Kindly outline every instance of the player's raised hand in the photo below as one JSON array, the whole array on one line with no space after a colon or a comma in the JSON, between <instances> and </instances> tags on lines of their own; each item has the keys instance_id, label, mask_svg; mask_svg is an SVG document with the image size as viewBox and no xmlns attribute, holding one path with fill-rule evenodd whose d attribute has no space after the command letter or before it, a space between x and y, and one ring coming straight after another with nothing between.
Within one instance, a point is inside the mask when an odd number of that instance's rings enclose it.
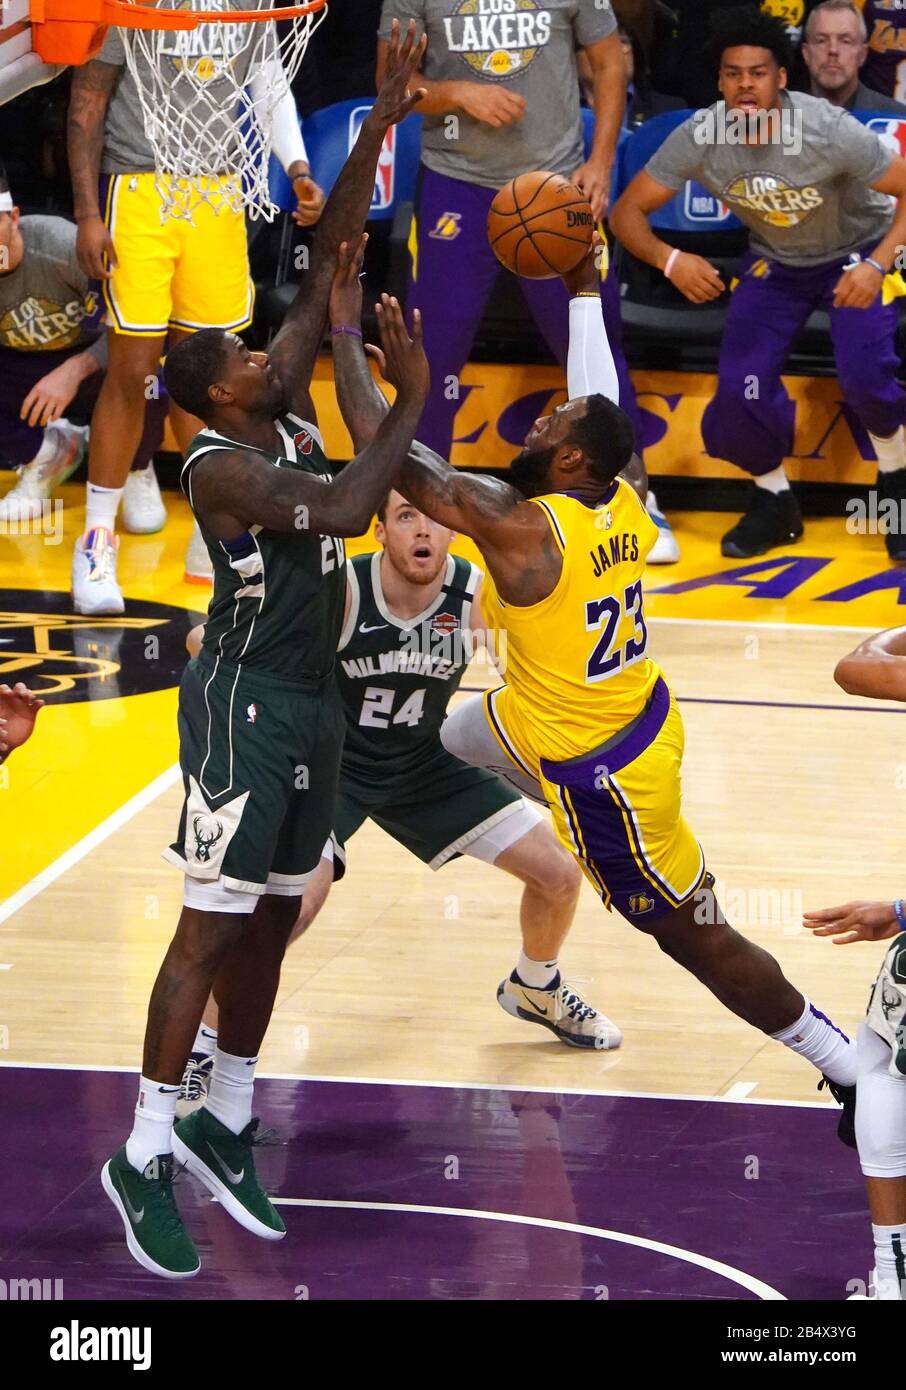
<instances>
[{"instance_id":1,"label":"player's raised hand","mask_svg":"<svg viewBox=\"0 0 906 1390\"><path fill-rule=\"evenodd\" d=\"M11 689L7 684L0 685L0 760L27 741L33 731L38 712L45 703L31 692L21 682Z\"/></svg>"},{"instance_id":2,"label":"player's raised hand","mask_svg":"<svg viewBox=\"0 0 906 1390\"><path fill-rule=\"evenodd\" d=\"M817 936L834 938L833 945L849 944L859 941L879 941L896 936L900 930L893 903L854 901L840 906L811 912L803 913L803 924Z\"/></svg>"},{"instance_id":3,"label":"player's raised hand","mask_svg":"<svg viewBox=\"0 0 906 1390\"><path fill-rule=\"evenodd\" d=\"M693 303L705 303L720 297L726 287L715 267L702 257L688 253L681 253L675 261L669 278L685 297Z\"/></svg>"},{"instance_id":4,"label":"player's raised hand","mask_svg":"<svg viewBox=\"0 0 906 1390\"><path fill-rule=\"evenodd\" d=\"M562 274L560 278L570 295L574 296L580 293L600 292L602 259L605 254L605 245L601 234L595 229L586 257L573 270Z\"/></svg>"},{"instance_id":5,"label":"player's raised hand","mask_svg":"<svg viewBox=\"0 0 906 1390\"><path fill-rule=\"evenodd\" d=\"M381 297L381 302L375 306L383 353L382 372L386 380L408 401L425 400L430 386L430 372L422 341L422 324L420 310L414 310L412 338L408 336L401 307L397 299L384 293Z\"/></svg>"},{"instance_id":6,"label":"player's raised hand","mask_svg":"<svg viewBox=\"0 0 906 1390\"><path fill-rule=\"evenodd\" d=\"M366 120L384 129L403 120L426 93L424 88L418 88L410 94L409 84L422 63L427 44L427 33L417 40L415 19L409 20L405 39L400 43L400 25L398 19L393 19L384 75L373 107Z\"/></svg>"},{"instance_id":7,"label":"player's raised hand","mask_svg":"<svg viewBox=\"0 0 906 1390\"><path fill-rule=\"evenodd\" d=\"M342 242L338 250L337 267L331 287L329 302L329 312L330 322L333 327L344 326L358 328L361 320L362 290L361 275L368 234L364 232L358 242Z\"/></svg>"}]
</instances>

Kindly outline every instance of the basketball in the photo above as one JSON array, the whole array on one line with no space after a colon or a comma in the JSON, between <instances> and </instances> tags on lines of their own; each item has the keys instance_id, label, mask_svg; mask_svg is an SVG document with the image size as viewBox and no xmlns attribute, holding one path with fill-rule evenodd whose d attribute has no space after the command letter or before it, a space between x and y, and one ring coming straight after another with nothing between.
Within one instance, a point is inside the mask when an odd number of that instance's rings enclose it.
<instances>
[{"instance_id":1,"label":"basketball","mask_svg":"<svg viewBox=\"0 0 906 1390\"><path fill-rule=\"evenodd\" d=\"M590 206L579 189L562 175L543 170L518 175L496 193L488 215L487 228L488 239L496 257L508 270L531 279L551 278L574 269L585 256L592 241L594 222Z\"/></svg>"}]
</instances>

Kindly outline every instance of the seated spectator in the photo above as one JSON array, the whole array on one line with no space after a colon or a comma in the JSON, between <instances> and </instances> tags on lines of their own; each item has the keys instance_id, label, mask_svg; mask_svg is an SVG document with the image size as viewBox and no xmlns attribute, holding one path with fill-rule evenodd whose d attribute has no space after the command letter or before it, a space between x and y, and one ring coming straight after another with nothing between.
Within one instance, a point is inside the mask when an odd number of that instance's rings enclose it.
<instances>
[{"instance_id":1,"label":"seated spectator","mask_svg":"<svg viewBox=\"0 0 906 1390\"><path fill-rule=\"evenodd\" d=\"M808 18L802 52L809 76L809 92L816 97L821 97L849 111L860 110L884 113L906 117L906 104L873 90L860 81L859 70L868 58L867 32L863 16L853 0L823 0Z\"/></svg>"},{"instance_id":2,"label":"seated spectator","mask_svg":"<svg viewBox=\"0 0 906 1390\"><path fill-rule=\"evenodd\" d=\"M20 217L4 173L0 170L0 455L6 465L22 469L14 488L0 501L0 522L20 522L40 514L41 505L77 467L86 450L86 430L68 422L67 412L87 417L100 390L106 359L106 337L102 330L100 297L77 263L75 225L63 218L43 215ZM138 532L158 531L166 518L151 460L163 434L162 410L152 408L126 489L127 527Z\"/></svg>"},{"instance_id":3,"label":"seated spectator","mask_svg":"<svg viewBox=\"0 0 906 1390\"><path fill-rule=\"evenodd\" d=\"M855 0L862 12L867 32L868 53L861 77L866 86L873 90L901 101L906 101L906 10L900 0Z\"/></svg>"},{"instance_id":4,"label":"seated spectator","mask_svg":"<svg viewBox=\"0 0 906 1390\"><path fill-rule=\"evenodd\" d=\"M726 289L719 273L705 258L673 248L655 234L647 219L693 177L729 206L750 230L750 245L729 303L719 361L717 390L701 418L706 452L734 464L754 479L746 514L722 539L722 554L744 559L796 541L803 533L802 516L783 466L794 447L795 410L781 377L796 334L816 308L827 311L842 397L871 438L878 460L877 494L899 505L906 499L906 394L897 381L900 365L895 346L897 311L884 292L906 232L906 163L850 114L810 95L785 91L791 53L784 25L753 7L743 7L724 16L713 39L723 101L678 126L625 191L611 214L614 233L633 255L658 269L694 304L717 300ZM906 536L898 526L885 536L892 560L906 560ZM748 123L744 141L738 140L740 122Z\"/></svg>"}]
</instances>

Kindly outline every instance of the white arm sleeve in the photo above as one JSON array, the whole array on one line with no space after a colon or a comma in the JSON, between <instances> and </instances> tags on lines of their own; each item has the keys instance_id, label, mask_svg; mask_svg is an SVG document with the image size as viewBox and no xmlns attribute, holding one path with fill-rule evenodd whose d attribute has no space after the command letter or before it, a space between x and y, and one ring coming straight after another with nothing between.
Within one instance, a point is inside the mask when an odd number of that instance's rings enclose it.
<instances>
[{"instance_id":1,"label":"white arm sleeve","mask_svg":"<svg viewBox=\"0 0 906 1390\"><path fill-rule=\"evenodd\" d=\"M572 297L569 304L569 342L567 366L568 399L600 393L615 403L619 404L619 383L616 368L604 325L601 303L599 296Z\"/></svg>"},{"instance_id":2,"label":"white arm sleeve","mask_svg":"<svg viewBox=\"0 0 906 1390\"><path fill-rule=\"evenodd\" d=\"M309 162L304 141L299 126L299 119L293 95L285 79L279 59L271 58L261 65L252 76L250 83L253 101L265 109L269 106L268 92L283 90L283 94L272 111L272 146L274 154L286 172L295 161Z\"/></svg>"}]
</instances>

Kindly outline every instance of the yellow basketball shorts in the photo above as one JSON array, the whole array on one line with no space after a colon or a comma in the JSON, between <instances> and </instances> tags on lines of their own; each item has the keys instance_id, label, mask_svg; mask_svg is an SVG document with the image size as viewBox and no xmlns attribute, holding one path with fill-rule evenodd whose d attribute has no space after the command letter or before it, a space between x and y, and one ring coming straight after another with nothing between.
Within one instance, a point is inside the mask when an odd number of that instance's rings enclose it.
<instances>
[{"instance_id":1,"label":"yellow basketball shorts","mask_svg":"<svg viewBox=\"0 0 906 1390\"><path fill-rule=\"evenodd\" d=\"M109 322L116 332L137 337L163 336L170 327L191 331L210 326L238 332L251 323L255 288L250 278L244 214L222 203L217 211L205 201L194 207L193 222L172 217L161 223L161 204L153 173L102 175L101 209L115 246L118 266L103 287Z\"/></svg>"},{"instance_id":2,"label":"yellow basketball shorts","mask_svg":"<svg viewBox=\"0 0 906 1390\"><path fill-rule=\"evenodd\" d=\"M666 682L659 678L644 711L623 730L589 753L560 764L534 757L516 742L507 726L507 687L486 695L486 714L495 736L516 766L539 779L560 841L572 852L607 908L615 907L629 922L642 926L690 900L706 876L702 850L681 812L681 767L685 736L679 710Z\"/></svg>"}]
</instances>

